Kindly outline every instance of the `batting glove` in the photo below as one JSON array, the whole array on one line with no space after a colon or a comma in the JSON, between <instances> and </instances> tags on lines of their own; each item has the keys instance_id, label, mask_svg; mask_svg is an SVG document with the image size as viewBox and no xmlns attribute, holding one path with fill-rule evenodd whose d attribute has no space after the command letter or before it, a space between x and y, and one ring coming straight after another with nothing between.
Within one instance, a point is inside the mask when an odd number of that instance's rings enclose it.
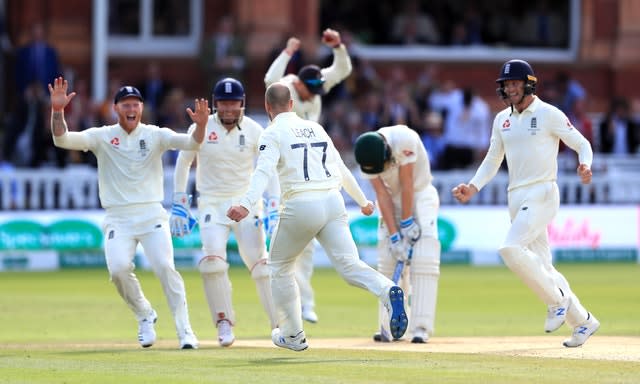
<instances>
[{"instance_id":1,"label":"batting glove","mask_svg":"<svg viewBox=\"0 0 640 384\"><path fill-rule=\"evenodd\" d=\"M393 257L399 261L406 261L408 256L407 252L405 250L404 241L403 243L402 238L399 232L397 232L389 236L389 244L390 252Z\"/></svg>"},{"instance_id":2,"label":"batting glove","mask_svg":"<svg viewBox=\"0 0 640 384\"><path fill-rule=\"evenodd\" d=\"M169 220L170 230L173 237L182 237L191 233L197 222L196 218L191 213L189 209L191 202L191 196L184 193L174 193L171 215Z\"/></svg>"},{"instance_id":3,"label":"batting glove","mask_svg":"<svg viewBox=\"0 0 640 384\"><path fill-rule=\"evenodd\" d=\"M400 231L403 238L407 239L410 246L412 246L418 241L421 236L421 228L414 219L412 215L406 219L400 221Z\"/></svg>"},{"instance_id":4,"label":"batting glove","mask_svg":"<svg viewBox=\"0 0 640 384\"><path fill-rule=\"evenodd\" d=\"M279 199L276 197L272 197L267 199L266 206L266 216L264 221L265 225L265 231L268 238L271 238L280 218L279 213Z\"/></svg>"}]
</instances>

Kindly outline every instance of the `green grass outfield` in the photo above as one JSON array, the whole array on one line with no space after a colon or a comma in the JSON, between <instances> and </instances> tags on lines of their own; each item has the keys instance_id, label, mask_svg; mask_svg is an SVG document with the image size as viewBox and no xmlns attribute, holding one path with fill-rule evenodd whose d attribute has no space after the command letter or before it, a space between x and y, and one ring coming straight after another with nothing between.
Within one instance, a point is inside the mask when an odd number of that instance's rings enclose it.
<instances>
[{"instance_id":1,"label":"green grass outfield","mask_svg":"<svg viewBox=\"0 0 640 384\"><path fill-rule=\"evenodd\" d=\"M317 296L319 324L305 326L310 348L298 353L270 346L269 327L248 272L240 267L230 269L237 322L235 329L237 344L228 349L219 347L202 290L199 274L193 270L181 270L186 283L192 324L202 344L197 351L178 351L173 322L158 281L149 271L138 272L145 293L159 314L157 326L158 343L149 349L141 349L136 341L137 323L109 280L106 270L71 270L56 272L0 272L0 383L261 383L501 383L640 383L640 361L620 359L607 360L589 358L590 347L597 348L597 339L640 341L640 265L623 263L595 264L559 264L558 269L563 272L582 301L602 322L601 330L584 346L561 358L542 357L529 354L461 353L437 353L438 340L514 336L540 336L544 346L540 352L565 353L559 342L571 332L565 327L548 337L542 331L546 308L505 267L476 267L447 265L442 267L435 335L429 344L418 346L403 342L359 349L331 348L330 339L357 339L367 346L376 327L376 299L365 291L349 286L340 279L333 269L317 269L313 281ZM398 345L408 345L410 351L397 350Z\"/></svg>"}]
</instances>

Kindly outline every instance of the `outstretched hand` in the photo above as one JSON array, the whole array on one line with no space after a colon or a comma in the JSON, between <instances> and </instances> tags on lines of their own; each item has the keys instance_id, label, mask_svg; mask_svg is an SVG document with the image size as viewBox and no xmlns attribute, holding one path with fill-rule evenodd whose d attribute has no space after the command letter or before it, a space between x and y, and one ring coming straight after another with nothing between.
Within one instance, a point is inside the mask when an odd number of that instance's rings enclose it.
<instances>
[{"instance_id":1,"label":"outstretched hand","mask_svg":"<svg viewBox=\"0 0 640 384\"><path fill-rule=\"evenodd\" d=\"M72 92L67 95L68 87L68 81L62 77L54 78L54 85L48 84L48 87L50 95L50 99L51 107L54 112L59 112L63 110L75 96L77 92Z\"/></svg>"},{"instance_id":2,"label":"outstretched hand","mask_svg":"<svg viewBox=\"0 0 640 384\"><path fill-rule=\"evenodd\" d=\"M452 189L452 193L453 197L457 199L461 203L467 203L478 191L477 187L472 184L466 184L462 183Z\"/></svg>"},{"instance_id":3,"label":"outstretched hand","mask_svg":"<svg viewBox=\"0 0 640 384\"><path fill-rule=\"evenodd\" d=\"M206 125L211 111L208 107L208 100L203 98L199 99L195 98L195 113L191 108L187 108L187 112L190 117L195 124L199 125Z\"/></svg>"}]
</instances>

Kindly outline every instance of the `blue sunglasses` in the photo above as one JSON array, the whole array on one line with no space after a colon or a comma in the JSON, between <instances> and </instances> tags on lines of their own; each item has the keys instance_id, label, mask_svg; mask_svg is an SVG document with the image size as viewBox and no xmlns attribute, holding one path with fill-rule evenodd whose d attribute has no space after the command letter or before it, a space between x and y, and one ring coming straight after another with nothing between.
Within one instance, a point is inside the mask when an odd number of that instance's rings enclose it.
<instances>
[{"instance_id":1,"label":"blue sunglasses","mask_svg":"<svg viewBox=\"0 0 640 384\"><path fill-rule=\"evenodd\" d=\"M304 83L312 87L316 87L321 86L324 84L325 80L323 79L306 79L308 80L304 80Z\"/></svg>"}]
</instances>

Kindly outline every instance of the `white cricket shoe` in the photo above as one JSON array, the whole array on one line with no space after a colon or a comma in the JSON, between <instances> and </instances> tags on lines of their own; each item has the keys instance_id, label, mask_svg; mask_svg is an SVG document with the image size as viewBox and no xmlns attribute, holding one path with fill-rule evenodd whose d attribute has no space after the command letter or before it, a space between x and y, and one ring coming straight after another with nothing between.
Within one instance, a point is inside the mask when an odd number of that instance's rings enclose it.
<instances>
[{"instance_id":1,"label":"white cricket shoe","mask_svg":"<svg viewBox=\"0 0 640 384\"><path fill-rule=\"evenodd\" d=\"M179 336L180 348L181 349L197 349L199 345L198 339L197 339L195 335L191 329L187 329Z\"/></svg>"},{"instance_id":2,"label":"white cricket shoe","mask_svg":"<svg viewBox=\"0 0 640 384\"><path fill-rule=\"evenodd\" d=\"M302 351L308 348L304 331L300 331L297 335L293 336L282 336L279 328L274 328L271 335L273 343L277 346L284 348L290 349L294 351Z\"/></svg>"},{"instance_id":3,"label":"white cricket shoe","mask_svg":"<svg viewBox=\"0 0 640 384\"><path fill-rule=\"evenodd\" d=\"M302 319L311 323L317 323L318 321L318 317L313 308L307 308L303 307L302 310Z\"/></svg>"},{"instance_id":4,"label":"white cricket shoe","mask_svg":"<svg viewBox=\"0 0 640 384\"><path fill-rule=\"evenodd\" d=\"M217 323L218 335L218 339L220 346L225 347L231 346L235 342L235 337L233 333L233 328L231 324L228 320L222 320Z\"/></svg>"},{"instance_id":5,"label":"white cricket shoe","mask_svg":"<svg viewBox=\"0 0 640 384\"><path fill-rule=\"evenodd\" d=\"M544 328L545 332L549 333L554 331L561 327L564 324L570 304L570 297L563 297L562 301L557 305L552 305L548 306L547 316L545 320L545 324Z\"/></svg>"},{"instance_id":6,"label":"white cricket shoe","mask_svg":"<svg viewBox=\"0 0 640 384\"><path fill-rule=\"evenodd\" d=\"M563 345L566 347L578 347L584 344L589 338L592 335L598 330L600 326L600 322L589 312L587 319L582 325L575 327L571 338L564 340Z\"/></svg>"},{"instance_id":7,"label":"white cricket shoe","mask_svg":"<svg viewBox=\"0 0 640 384\"><path fill-rule=\"evenodd\" d=\"M138 336L138 340L140 344L143 348L147 348L152 346L156 340L156 334L155 330L154 325L157 320L157 315L156 311L152 309L152 312L145 318L139 321Z\"/></svg>"},{"instance_id":8,"label":"white cricket shoe","mask_svg":"<svg viewBox=\"0 0 640 384\"><path fill-rule=\"evenodd\" d=\"M427 329L425 329L421 327L417 327L413 332L413 338L411 339L411 343L416 343L420 344L423 343L427 343L429 339L429 336L426 330Z\"/></svg>"}]
</instances>

